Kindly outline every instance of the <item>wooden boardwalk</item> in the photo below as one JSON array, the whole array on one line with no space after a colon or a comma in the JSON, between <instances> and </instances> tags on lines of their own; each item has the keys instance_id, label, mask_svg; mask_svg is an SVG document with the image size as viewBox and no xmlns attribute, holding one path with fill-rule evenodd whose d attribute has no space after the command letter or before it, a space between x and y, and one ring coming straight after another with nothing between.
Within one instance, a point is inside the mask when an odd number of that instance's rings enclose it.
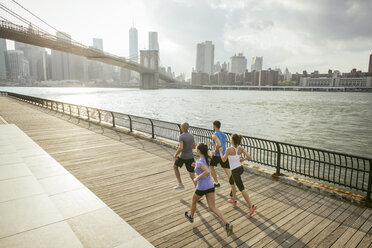
<instances>
[{"instance_id":1,"label":"wooden boardwalk","mask_svg":"<svg viewBox=\"0 0 372 248\"><path fill-rule=\"evenodd\" d=\"M322 247L371 247L372 239L372 209L363 207L271 180L261 176L244 173L244 182L253 201L258 207L254 215L250 217L247 214L248 209L240 197L237 206L229 205L226 200L230 190L223 171L219 167L217 171L223 186L216 191L216 204L234 225L234 235L227 237L221 221L209 212L205 200L198 206L195 224L189 224L182 214L189 209L193 186L184 168L180 171L186 188L182 191L175 191L171 188L177 183L172 168L172 149L119 132L78 121L48 110L43 109L5 97L0 97L0 115L9 123L14 123L20 128L142 235L156 247Z\"/></svg>"}]
</instances>

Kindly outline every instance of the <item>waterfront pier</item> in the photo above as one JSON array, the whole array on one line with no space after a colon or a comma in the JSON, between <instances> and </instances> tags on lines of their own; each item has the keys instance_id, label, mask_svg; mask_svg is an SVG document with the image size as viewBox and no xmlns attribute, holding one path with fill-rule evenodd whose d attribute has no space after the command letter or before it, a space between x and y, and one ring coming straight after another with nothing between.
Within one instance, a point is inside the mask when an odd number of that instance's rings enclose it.
<instances>
[{"instance_id":1,"label":"waterfront pier","mask_svg":"<svg viewBox=\"0 0 372 248\"><path fill-rule=\"evenodd\" d=\"M227 237L222 223L208 211L205 199L199 204L195 221L192 225L182 216L189 208L194 187L186 174L181 172L186 189L182 191L176 191L172 189L176 182L172 167L174 149L169 146L162 145L138 135L111 127L103 122L98 125L89 121L94 118L88 110L88 120L79 119L70 115L67 109L59 112L21 101L11 97L0 96L0 126L6 126L33 142L40 148L39 152L53 160L82 185L100 205L95 209L78 216L83 221L77 221L67 215L46 224L18 229L0 236L0 247L5 247L18 235L25 244L33 240L32 232L42 227L43 231L40 239L49 239L53 233L49 228L53 222L63 222L82 245L86 247L128 247L119 242L86 243L94 231L88 232L79 231L77 226L85 220L93 226L99 218L83 218L85 214L92 214L96 211L104 211L117 214L124 223L128 223L139 235L135 237L142 242L149 242L156 247L343 247L369 247L372 242L372 209L363 205L357 204L301 187L293 186L263 175L251 173L244 173L244 183L257 209L252 217L247 214L248 208L239 196L237 206L230 205L227 201L230 188L222 170L217 169L222 187L216 190L216 204L234 225L234 235ZM22 212L11 212L9 199L0 202L0 230L6 230L10 221L19 222L22 227ZM96 229L99 240L115 240L116 235L125 234L124 228L110 234L109 229L102 220L102 232ZM11 194L12 188L6 187L8 178L0 178L0 197ZM6 167L11 169L12 162L0 150L0 170ZM80 209L84 206L84 202L72 199L71 204ZM43 187L38 194L50 197ZM4 218L11 213L15 216L11 218ZM7 132L7 137L11 140L11 132ZM100 123L102 115L108 114L99 112ZM21 178L25 175L17 175L12 178ZM117 124L126 120L116 119ZM56 192L55 198L64 192ZM58 211L59 205L52 201ZM133 246L142 247L134 242ZM8 147L4 142L1 147ZM138 123L137 129L142 129ZM38 164L35 159L32 164ZM30 158L37 159L37 155ZM40 183L37 178L35 184ZM51 174L49 178L53 182Z\"/></svg>"}]
</instances>

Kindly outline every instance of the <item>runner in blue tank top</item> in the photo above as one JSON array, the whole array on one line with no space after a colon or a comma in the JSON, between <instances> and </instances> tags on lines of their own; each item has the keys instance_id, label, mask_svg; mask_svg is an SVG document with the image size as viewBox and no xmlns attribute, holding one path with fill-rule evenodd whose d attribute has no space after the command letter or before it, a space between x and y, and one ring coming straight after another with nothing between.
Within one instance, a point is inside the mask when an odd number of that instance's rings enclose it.
<instances>
[{"instance_id":1,"label":"runner in blue tank top","mask_svg":"<svg viewBox=\"0 0 372 248\"><path fill-rule=\"evenodd\" d=\"M215 188L220 187L220 183L218 181L217 175L214 167L216 167L219 163L224 170L229 180L231 173L229 167L229 163L228 161L224 162L221 160L221 155L219 149L221 148L223 149L223 153L225 153L226 149L226 138L225 134L221 131L220 132L221 122L217 120L216 119L213 123L213 129L215 132L212 137L213 141L211 143L212 146L214 146L214 151L212 152L211 167L211 174L213 178L215 183L214 184Z\"/></svg>"},{"instance_id":2,"label":"runner in blue tank top","mask_svg":"<svg viewBox=\"0 0 372 248\"><path fill-rule=\"evenodd\" d=\"M190 215L185 211L185 216L192 224L194 220L194 216L196 209L196 204L203 195L206 196L209 209L214 213L224 222L226 231L228 236L232 235L233 229L233 225L228 222L220 210L216 208L215 203L215 191L213 182L211 178L209 167L209 162L208 147L206 144L200 143L197 147L197 154L199 155L200 159L197 160L195 167L195 171L197 176L194 180L197 184L196 186L196 190L193 195L191 205Z\"/></svg>"}]
</instances>

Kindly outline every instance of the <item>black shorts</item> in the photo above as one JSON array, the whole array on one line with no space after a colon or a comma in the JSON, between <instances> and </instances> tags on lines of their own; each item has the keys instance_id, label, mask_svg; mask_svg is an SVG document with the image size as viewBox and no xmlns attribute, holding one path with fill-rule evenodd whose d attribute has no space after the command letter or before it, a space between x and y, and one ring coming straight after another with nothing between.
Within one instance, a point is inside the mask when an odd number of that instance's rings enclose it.
<instances>
[{"instance_id":1,"label":"black shorts","mask_svg":"<svg viewBox=\"0 0 372 248\"><path fill-rule=\"evenodd\" d=\"M200 196L201 197L206 194L210 193L215 192L215 188L214 187L206 190L196 190L195 193L196 194Z\"/></svg>"},{"instance_id":2,"label":"black shorts","mask_svg":"<svg viewBox=\"0 0 372 248\"><path fill-rule=\"evenodd\" d=\"M213 156L210 162L211 167L212 166L216 166L215 167L219 164L220 164L222 168L228 168L228 169L230 168L228 160L225 161L227 162L223 162L220 156Z\"/></svg>"},{"instance_id":3,"label":"black shorts","mask_svg":"<svg viewBox=\"0 0 372 248\"><path fill-rule=\"evenodd\" d=\"M188 172L193 173L194 173L194 168L191 164L195 162L194 158L190 159L183 159L179 157L175 160L175 165L181 168L183 165L184 163L186 166L186 168Z\"/></svg>"},{"instance_id":4,"label":"black shorts","mask_svg":"<svg viewBox=\"0 0 372 248\"><path fill-rule=\"evenodd\" d=\"M236 168L232 170L231 171L231 175L229 181L230 185L234 185L234 184L238 187L239 191L245 190L243 182L241 178L241 174L242 175L244 171L244 167L242 166L241 166Z\"/></svg>"}]
</instances>

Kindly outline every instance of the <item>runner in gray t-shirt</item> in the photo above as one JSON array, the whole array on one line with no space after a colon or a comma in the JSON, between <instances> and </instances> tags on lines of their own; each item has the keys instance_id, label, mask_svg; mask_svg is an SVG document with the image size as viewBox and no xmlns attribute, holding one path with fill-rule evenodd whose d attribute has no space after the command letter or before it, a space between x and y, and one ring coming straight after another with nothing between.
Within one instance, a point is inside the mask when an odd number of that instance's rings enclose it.
<instances>
[{"instance_id":1,"label":"runner in gray t-shirt","mask_svg":"<svg viewBox=\"0 0 372 248\"><path fill-rule=\"evenodd\" d=\"M175 173L177 179L179 184L173 188L176 189L184 189L181 178L179 170L179 166L181 168L185 163L186 167L186 168L189 173L190 177L196 186L196 182L194 182L195 175L194 171L194 167L192 165L194 162L193 151L191 150L195 149L196 144L195 146L194 138L188 131L189 127L189 123L182 123L181 128L182 134L180 135L179 140L178 148L175 154L174 155L175 161L173 166Z\"/></svg>"}]
</instances>

